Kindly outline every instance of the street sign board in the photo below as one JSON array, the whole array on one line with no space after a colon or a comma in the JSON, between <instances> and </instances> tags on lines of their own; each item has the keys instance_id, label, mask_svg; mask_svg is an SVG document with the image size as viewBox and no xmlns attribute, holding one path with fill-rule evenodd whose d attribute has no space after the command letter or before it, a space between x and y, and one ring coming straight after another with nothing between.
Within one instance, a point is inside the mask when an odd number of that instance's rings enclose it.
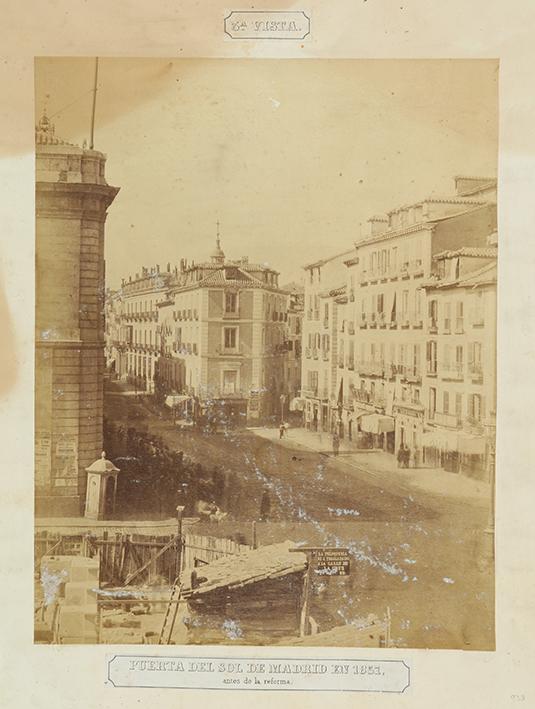
<instances>
[{"instance_id":1,"label":"street sign board","mask_svg":"<svg viewBox=\"0 0 535 709\"><path fill-rule=\"evenodd\" d=\"M314 574L326 576L348 576L350 572L350 559L348 549L334 548L318 548L313 554Z\"/></svg>"}]
</instances>

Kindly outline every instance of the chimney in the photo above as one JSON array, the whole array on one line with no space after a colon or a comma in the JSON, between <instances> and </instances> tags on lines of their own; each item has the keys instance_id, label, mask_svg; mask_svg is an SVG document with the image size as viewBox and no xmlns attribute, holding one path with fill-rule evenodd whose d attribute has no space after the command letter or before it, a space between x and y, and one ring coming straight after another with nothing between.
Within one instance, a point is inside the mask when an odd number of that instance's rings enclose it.
<instances>
[{"instance_id":1,"label":"chimney","mask_svg":"<svg viewBox=\"0 0 535 709\"><path fill-rule=\"evenodd\" d=\"M365 230L366 234L365 235L369 237L377 235L385 231L387 227L388 223L388 218L381 216L373 216L367 220L367 229Z\"/></svg>"}]
</instances>

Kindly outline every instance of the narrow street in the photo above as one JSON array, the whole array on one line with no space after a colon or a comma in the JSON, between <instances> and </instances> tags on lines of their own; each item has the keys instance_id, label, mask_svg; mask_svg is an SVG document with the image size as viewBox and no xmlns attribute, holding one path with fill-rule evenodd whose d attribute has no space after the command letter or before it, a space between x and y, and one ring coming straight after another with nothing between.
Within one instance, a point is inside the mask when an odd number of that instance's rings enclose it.
<instances>
[{"instance_id":1,"label":"narrow street","mask_svg":"<svg viewBox=\"0 0 535 709\"><path fill-rule=\"evenodd\" d=\"M283 445L257 436L249 430L205 435L196 431L178 431L168 418L133 397L108 392L106 399L106 416L117 422L142 428L209 469L214 466L235 473L240 481L239 513L219 524L206 525L210 534L221 536L249 531L251 520L258 520L262 495L267 489L271 502L269 520L257 523L258 541L263 544L287 540L316 545L340 545L349 547L353 561L350 575L316 583L311 613L323 629L349 622L357 623L371 612L382 617L388 606L392 616L392 637L395 645L414 647L452 647L466 649L491 649L494 643L492 574L477 567L476 560L485 544L486 507L482 502L451 497L405 487L397 477L386 485L384 475L351 463L348 456L331 457L285 441Z\"/></svg>"}]
</instances>

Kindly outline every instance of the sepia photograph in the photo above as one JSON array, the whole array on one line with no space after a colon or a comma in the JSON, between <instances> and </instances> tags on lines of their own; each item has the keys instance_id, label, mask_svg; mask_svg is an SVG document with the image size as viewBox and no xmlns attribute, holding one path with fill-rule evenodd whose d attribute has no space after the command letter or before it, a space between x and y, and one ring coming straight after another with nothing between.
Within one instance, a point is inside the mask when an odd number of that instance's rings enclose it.
<instances>
[{"instance_id":1,"label":"sepia photograph","mask_svg":"<svg viewBox=\"0 0 535 709\"><path fill-rule=\"evenodd\" d=\"M495 494L497 271L498 60L487 59L221 59L41 57L35 59L35 439L34 642L45 644L222 645L495 650Z\"/></svg>"}]
</instances>

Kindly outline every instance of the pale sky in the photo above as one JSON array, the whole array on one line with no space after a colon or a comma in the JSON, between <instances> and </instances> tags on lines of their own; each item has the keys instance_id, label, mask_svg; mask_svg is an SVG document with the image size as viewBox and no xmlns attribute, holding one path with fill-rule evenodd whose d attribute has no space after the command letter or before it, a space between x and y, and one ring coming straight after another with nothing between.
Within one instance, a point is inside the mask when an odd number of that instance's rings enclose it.
<instances>
[{"instance_id":1,"label":"pale sky","mask_svg":"<svg viewBox=\"0 0 535 709\"><path fill-rule=\"evenodd\" d=\"M140 271L142 266L177 264L181 258L205 260L213 249L218 219L223 247L228 259L248 255L251 261L266 263L281 272L281 283L302 279L302 265L349 248L368 217L433 194L441 196L452 192L454 174L496 176L498 118L497 114L498 62L491 60L339 60L125 59L105 58L100 60L94 147L107 154L107 181L122 189L109 210L106 232L106 266L108 285L117 288L122 278ZM45 103L60 137L81 144L89 135L94 59L48 58L36 60L36 111L39 116Z\"/></svg>"}]
</instances>

